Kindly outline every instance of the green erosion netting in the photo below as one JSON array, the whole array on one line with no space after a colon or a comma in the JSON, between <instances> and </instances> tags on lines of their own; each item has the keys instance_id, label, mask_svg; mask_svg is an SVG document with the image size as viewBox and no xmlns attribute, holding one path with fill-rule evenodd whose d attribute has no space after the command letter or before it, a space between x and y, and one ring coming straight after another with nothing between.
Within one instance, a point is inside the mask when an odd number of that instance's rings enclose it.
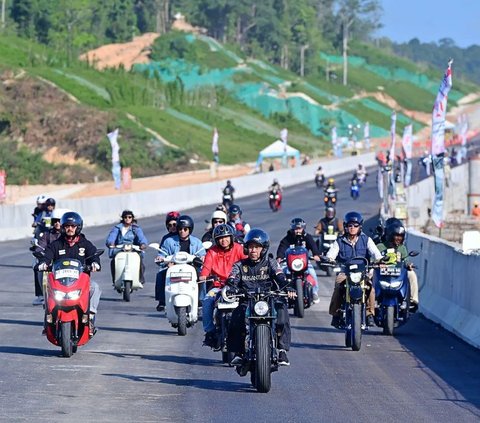
<instances>
[{"instance_id":1,"label":"green erosion netting","mask_svg":"<svg viewBox=\"0 0 480 423\"><path fill-rule=\"evenodd\" d=\"M388 81L404 81L409 82L430 92L435 95L437 94L440 84L442 75L439 75L438 81L433 81L423 74L411 72L403 68L389 68L385 66L375 65L368 64L366 59L358 56L351 56L347 58L349 64L355 67L361 67L379 76ZM319 57L333 64L343 64L343 57L341 56L328 55L321 52ZM463 97L463 94L453 88L449 94L449 98L456 101Z\"/></svg>"}]
</instances>

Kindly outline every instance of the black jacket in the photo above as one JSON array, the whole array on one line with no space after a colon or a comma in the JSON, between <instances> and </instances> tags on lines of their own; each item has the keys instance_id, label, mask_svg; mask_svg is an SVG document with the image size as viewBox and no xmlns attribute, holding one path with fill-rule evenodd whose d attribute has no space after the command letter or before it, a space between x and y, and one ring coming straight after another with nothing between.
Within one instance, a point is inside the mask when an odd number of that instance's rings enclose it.
<instances>
[{"instance_id":1,"label":"black jacket","mask_svg":"<svg viewBox=\"0 0 480 423\"><path fill-rule=\"evenodd\" d=\"M277 251L276 257L281 259L285 258L285 251L292 245L299 245L303 246L312 253L313 256L321 254L318 247L313 238L310 234L304 232L304 236L296 237L291 230L288 230L286 236L281 240L279 245Z\"/></svg>"},{"instance_id":2,"label":"black jacket","mask_svg":"<svg viewBox=\"0 0 480 423\"><path fill-rule=\"evenodd\" d=\"M46 249L44 258L39 261L42 263L52 264L52 262L62 258L71 258L79 260L83 265L95 262L100 266L100 261L99 257L91 257L96 253L97 249L90 241L86 239L84 235L80 233L78 241L74 245L70 247L63 234L59 238L48 245Z\"/></svg>"},{"instance_id":3,"label":"black jacket","mask_svg":"<svg viewBox=\"0 0 480 423\"><path fill-rule=\"evenodd\" d=\"M276 281L280 289L284 289L289 284L282 270L276 261L266 256L257 262L254 262L248 258L240 261L234 264L226 283L240 289L252 290L259 286L264 286L269 282Z\"/></svg>"}]
</instances>

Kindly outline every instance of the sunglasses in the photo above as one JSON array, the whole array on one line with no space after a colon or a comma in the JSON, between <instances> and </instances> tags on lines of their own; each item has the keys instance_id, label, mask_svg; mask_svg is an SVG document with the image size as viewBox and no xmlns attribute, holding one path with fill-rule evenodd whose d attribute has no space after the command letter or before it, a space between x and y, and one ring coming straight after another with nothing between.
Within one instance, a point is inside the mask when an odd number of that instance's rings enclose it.
<instances>
[{"instance_id":1,"label":"sunglasses","mask_svg":"<svg viewBox=\"0 0 480 423\"><path fill-rule=\"evenodd\" d=\"M169 227L176 227L177 226L176 222L172 222L174 223L169 223L168 222L167 227L171 228Z\"/></svg>"},{"instance_id":2,"label":"sunglasses","mask_svg":"<svg viewBox=\"0 0 480 423\"><path fill-rule=\"evenodd\" d=\"M179 233L181 231L189 231L190 228L186 227L182 227L178 229Z\"/></svg>"},{"instance_id":3,"label":"sunglasses","mask_svg":"<svg viewBox=\"0 0 480 423\"><path fill-rule=\"evenodd\" d=\"M124 216L124 219L131 219L134 217L131 215L128 215Z\"/></svg>"},{"instance_id":4,"label":"sunglasses","mask_svg":"<svg viewBox=\"0 0 480 423\"><path fill-rule=\"evenodd\" d=\"M357 223L349 223L348 225L347 223L347 228L352 228L350 227L358 228L360 225Z\"/></svg>"},{"instance_id":5,"label":"sunglasses","mask_svg":"<svg viewBox=\"0 0 480 423\"><path fill-rule=\"evenodd\" d=\"M74 224L64 224L63 227L67 228L72 227L70 228L75 228L78 226Z\"/></svg>"},{"instance_id":6,"label":"sunglasses","mask_svg":"<svg viewBox=\"0 0 480 423\"><path fill-rule=\"evenodd\" d=\"M213 220L213 224L221 224L225 223L224 220Z\"/></svg>"}]
</instances>

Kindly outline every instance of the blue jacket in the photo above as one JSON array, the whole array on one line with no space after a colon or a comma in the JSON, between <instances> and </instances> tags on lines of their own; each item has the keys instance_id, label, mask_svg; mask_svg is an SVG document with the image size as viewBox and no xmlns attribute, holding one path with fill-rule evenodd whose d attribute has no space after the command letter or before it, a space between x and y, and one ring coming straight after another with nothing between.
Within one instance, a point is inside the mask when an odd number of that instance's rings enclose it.
<instances>
[{"instance_id":1,"label":"blue jacket","mask_svg":"<svg viewBox=\"0 0 480 423\"><path fill-rule=\"evenodd\" d=\"M148 244L147 238L145 236L142 229L138 225L134 224L131 225L125 235L122 235L122 230L123 224L119 223L113 227L108 236L106 240L106 246L114 245L127 244L132 244L140 246L142 244ZM119 250L116 249L109 249L109 255L112 259ZM144 254L142 251L142 258Z\"/></svg>"},{"instance_id":2,"label":"blue jacket","mask_svg":"<svg viewBox=\"0 0 480 423\"><path fill-rule=\"evenodd\" d=\"M162 245L162 249L163 251L159 252L159 256L166 257L164 256L172 255L180 251L180 241L178 235L174 235L166 239L165 240ZM202 242L197 237L190 235L189 239L190 241L190 249L189 254L195 254L199 256L203 256L207 253L203 247Z\"/></svg>"},{"instance_id":3,"label":"blue jacket","mask_svg":"<svg viewBox=\"0 0 480 423\"><path fill-rule=\"evenodd\" d=\"M340 237L338 240L339 248L339 252L337 257L338 261L342 263L346 263L350 261L353 257L364 257L369 259L370 257L367 246L369 237L362 232L358 238L354 246L350 244L345 236Z\"/></svg>"}]
</instances>

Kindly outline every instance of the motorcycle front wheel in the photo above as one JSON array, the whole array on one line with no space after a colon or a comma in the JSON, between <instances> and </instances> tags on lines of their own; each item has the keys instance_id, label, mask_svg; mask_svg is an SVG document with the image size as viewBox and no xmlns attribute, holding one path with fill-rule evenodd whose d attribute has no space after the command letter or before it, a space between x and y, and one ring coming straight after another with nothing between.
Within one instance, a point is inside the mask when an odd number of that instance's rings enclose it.
<instances>
[{"instance_id":1,"label":"motorcycle front wheel","mask_svg":"<svg viewBox=\"0 0 480 423\"><path fill-rule=\"evenodd\" d=\"M179 307L177 310L178 320L178 324L177 331L178 335L183 336L187 335L187 323L186 308L184 307Z\"/></svg>"},{"instance_id":2,"label":"motorcycle front wheel","mask_svg":"<svg viewBox=\"0 0 480 423\"><path fill-rule=\"evenodd\" d=\"M383 334L387 335L392 336L394 332L394 307L392 306L388 306L384 313L383 328Z\"/></svg>"},{"instance_id":3,"label":"motorcycle front wheel","mask_svg":"<svg viewBox=\"0 0 480 423\"><path fill-rule=\"evenodd\" d=\"M361 347L362 331L361 332L362 316L362 304L353 304L352 316L351 323L351 347L353 351L359 351Z\"/></svg>"},{"instance_id":4,"label":"motorcycle front wheel","mask_svg":"<svg viewBox=\"0 0 480 423\"><path fill-rule=\"evenodd\" d=\"M265 324L261 324L256 327L255 334L255 352L256 356L255 365L255 382L254 386L258 392L265 393L269 392L271 385L271 334L270 327Z\"/></svg>"},{"instance_id":5,"label":"motorcycle front wheel","mask_svg":"<svg viewBox=\"0 0 480 423\"><path fill-rule=\"evenodd\" d=\"M62 322L61 325L61 345L62 353L64 357L71 357L73 353L73 344L72 340L71 331L72 327L71 322Z\"/></svg>"},{"instance_id":6,"label":"motorcycle front wheel","mask_svg":"<svg viewBox=\"0 0 480 423\"><path fill-rule=\"evenodd\" d=\"M304 316L304 301L303 282L301 278L297 278L295 282L295 286L296 292L297 295L295 299L294 310L294 314L296 317L303 318Z\"/></svg>"},{"instance_id":7,"label":"motorcycle front wheel","mask_svg":"<svg viewBox=\"0 0 480 423\"><path fill-rule=\"evenodd\" d=\"M132 285L132 281L124 281L124 285L123 298L125 302L130 302L130 297Z\"/></svg>"}]
</instances>

